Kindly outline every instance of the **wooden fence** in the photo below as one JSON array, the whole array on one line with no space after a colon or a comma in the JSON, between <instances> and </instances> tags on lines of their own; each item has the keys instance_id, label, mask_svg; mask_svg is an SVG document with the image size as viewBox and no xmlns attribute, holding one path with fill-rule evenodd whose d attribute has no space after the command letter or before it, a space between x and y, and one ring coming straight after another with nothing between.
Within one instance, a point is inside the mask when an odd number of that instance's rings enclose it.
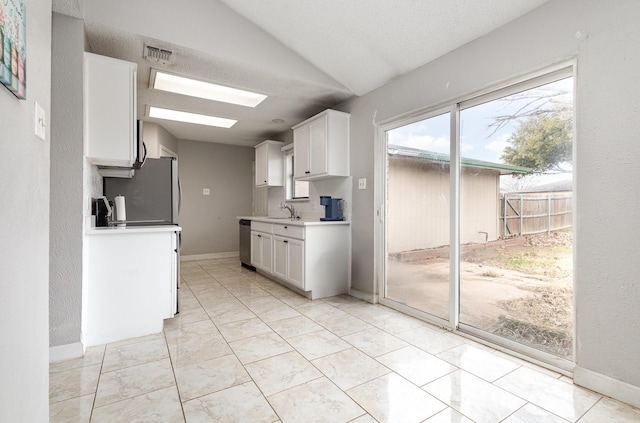
<instances>
[{"instance_id":1,"label":"wooden fence","mask_svg":"<svg viewBox=\"0 0 640 423\"><path fill-rule=\"evenodd\" d=\"M548 233L552 231L568 228L572 226L572 192L550 192L548 193L508 193L503 195L500 200L500 206L501 214L500 218L501 234L505 238L513 236L543 233Z\"/></svg>"}]
</instances>

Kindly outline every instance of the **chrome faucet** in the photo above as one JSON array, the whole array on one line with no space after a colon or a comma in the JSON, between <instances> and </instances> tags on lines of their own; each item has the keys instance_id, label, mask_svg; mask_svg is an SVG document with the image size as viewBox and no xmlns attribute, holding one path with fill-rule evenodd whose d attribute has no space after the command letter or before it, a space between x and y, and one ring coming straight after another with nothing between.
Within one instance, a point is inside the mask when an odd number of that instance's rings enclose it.
<instances>
[{"instance_id":1,"label":"chrome faucet","mask_svg":"<svg viewBox=\"0 0 640 423\"><path fill-rule=\"evenodd\" d=\"M282 208L289 210L291 220L295 220L296 218L294 205L283 205Z\"/></svg>"}]
</instances>

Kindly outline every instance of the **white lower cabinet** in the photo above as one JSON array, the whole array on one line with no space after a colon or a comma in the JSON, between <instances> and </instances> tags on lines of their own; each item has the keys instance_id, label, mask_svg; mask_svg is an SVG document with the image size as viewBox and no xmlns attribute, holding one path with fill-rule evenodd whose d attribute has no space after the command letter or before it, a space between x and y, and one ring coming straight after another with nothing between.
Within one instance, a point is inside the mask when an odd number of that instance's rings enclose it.
<instances>
[{"instance_id":1,"label":"white lower cabinet","mask_svg":"<svg viewBox=\"0 0 640 423\"><path fill-rule=\"evenodd\" d=\"M349 226L345 224L323 224L307 225L275 224L252 221L252 265L274 280L284 283L294 288L307 292L312 299L321 298L347 293L349 288Z\"/></svg>"},{"instance_id":2,"label":"white lower cabinet","mask_svg":"<svg viewBox=\"0 0 640 423\"><path fill-rule=\"evenodd\" d=\"M251 234L251 264L258 269L268 272L272 272L272 234L264 232L252 231Z\"/></svg>"},{"instance_id":3,"label":"white lower cabinet","mask_svg":"<svg viewBox=\"0 0 640 423\"><path fill-rule=\"evenodd\" d=\"M304 241L291 238L286 238L279 236L274 236L273 243L274 266L273 271L274 275L302 289L305 289L304 280Z\"/></svg>"},{"instance_id":4,"label":"white lower cabinet","mask_svg":"<svg viewBox=\"0 0 640 423\"><path fill-rule=\"evenodd\" d=\"M287 266L288 271L287 274L287 280L297 286L304 287L304 263L305 259L304 252L304 242L302 241L291 239L288 243L287 257L288 261Z\"/></svg>"},{"instance_id":5,"label":"white lower cabinet","mask_svg":"<svg viewBox=\"0 0 640 423\"><path fill-rule=\"evenodd\" d=\"M178 260L176 232L166 227L155 231L149 228L140 227L129 229L102 228L91 230L87 236L87 266L83 300L84 304L83 329L85 346L99 345L162 332L164 319L173 317L176 312L176 304L178 269Z\"/></svg>"}]
</instances>

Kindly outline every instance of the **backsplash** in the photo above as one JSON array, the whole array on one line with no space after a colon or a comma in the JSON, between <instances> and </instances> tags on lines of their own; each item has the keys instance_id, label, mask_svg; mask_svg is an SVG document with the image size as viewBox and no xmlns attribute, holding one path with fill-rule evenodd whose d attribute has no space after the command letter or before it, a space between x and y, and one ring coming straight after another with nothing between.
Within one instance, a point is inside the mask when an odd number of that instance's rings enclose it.
<instances>
[{"instance_id":1,"label":"backsplash","mask_svg":"<svg viewBox=\"0 0 640 423\"><path fill-rule=\"evenodd\" d=\"M319 219L325 216L324 207L320 205L320 196L330 196L334 198L340 198L344 200L344 210L343 212L345 220L350 221L351 217L351 206L353 177L348 177L344 178L335 178L318 181L310 182L309 187L309 200L295 200L284 203L284 188L280 187L270 187L268 190L268 216L273 217L285 217L289 215L289 211L280 207L283 204L290 204L294 206L297 215L306 220L312 220Z\"/></svg>"}]
</instances>

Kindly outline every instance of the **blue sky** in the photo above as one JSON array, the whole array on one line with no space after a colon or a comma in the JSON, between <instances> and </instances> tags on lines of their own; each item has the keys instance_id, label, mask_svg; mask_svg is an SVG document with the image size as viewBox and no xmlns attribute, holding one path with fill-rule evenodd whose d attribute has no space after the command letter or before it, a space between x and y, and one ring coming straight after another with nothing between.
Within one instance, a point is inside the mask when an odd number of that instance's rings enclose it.
<instances>
[{"instance_id":1,"label":"blue sky","mask_svg":"<svg viewBox=\"0 0 640 423\"><path fill-rule=\"evenodd\" d=\"M517 121L513 120L494 133L490 125L495 122L494 117L501 115L511 115L517 110L524 107L530 109L535 106L526 106L527 99L518 99L510 101L503 101L497 100L483 104L461 111L461 157L470 158L498 163L503 163L501 156L505 148L508 144L508 140L517 128ZM434 152L449 154L449 132L449 114L444 114L408 125L389 131L388 136L389 143ZM573 78L567 78L531 91L563 90L567 92L564 101L570 101L573 96ZM542 179L537 183L545 183L548 181L570 179L570 175L564 174Z\"/></svg>"}]
</instances>

